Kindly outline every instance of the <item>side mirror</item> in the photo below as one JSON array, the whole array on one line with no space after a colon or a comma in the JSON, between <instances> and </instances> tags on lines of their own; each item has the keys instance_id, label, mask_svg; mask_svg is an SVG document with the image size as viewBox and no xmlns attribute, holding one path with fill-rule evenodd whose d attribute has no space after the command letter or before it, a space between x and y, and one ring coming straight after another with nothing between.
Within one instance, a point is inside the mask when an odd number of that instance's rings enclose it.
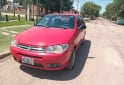
<instances>
[{"instance_id":1,"label":"side mirror","mask_svg":"<svg viewBox=\"0 0 124 85\"><path fill-rule=\"evenodd\" d=\"M77 28L80 29L86 29L86 25L82 24Z\"/></svg>"}]
</instances>

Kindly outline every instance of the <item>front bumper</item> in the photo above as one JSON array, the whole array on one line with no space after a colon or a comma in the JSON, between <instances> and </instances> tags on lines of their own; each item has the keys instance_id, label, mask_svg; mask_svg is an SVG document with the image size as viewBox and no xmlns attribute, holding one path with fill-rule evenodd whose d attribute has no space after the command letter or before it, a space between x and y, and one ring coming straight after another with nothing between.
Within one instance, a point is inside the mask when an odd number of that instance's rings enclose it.
<instances>
[{"instance_id":1,"label":"front bumper","mask_svg":"<svg viewBox=\"0 0 124 85\"><path fill-rule=\"evenodd\" d=\"M16 61L22 64L23 65L34 68L42 69L47 70L60 70L66 67L70 58L72 52L71 49L69 49L65 52L61 54L44 53L38 53L32 52L25 50L24 50L14 47L11 46L10 49L11 53ZM31 65L22 63L22 57L29 57L33 59L34 61L34 65Z\"/></svg>"}]
</instances>

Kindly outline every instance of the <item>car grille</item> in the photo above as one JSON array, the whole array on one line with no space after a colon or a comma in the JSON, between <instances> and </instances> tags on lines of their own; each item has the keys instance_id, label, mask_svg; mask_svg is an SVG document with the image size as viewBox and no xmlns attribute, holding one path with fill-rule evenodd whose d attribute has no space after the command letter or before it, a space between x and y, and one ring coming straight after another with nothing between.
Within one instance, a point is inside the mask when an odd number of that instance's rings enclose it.
<instances>
[{"instance_id":1,"label":"car grille","mask_svg":"<svg viewBox=\"0 0 124 85\"><path fill-rule=\"evenodd\" d=\"M18 45L19 48L27 50L30 50L30 47L25 45Z\"/></svg>"},{"instance_id":2,"label":"car grille","mask_svg":"<svg viewBox=\"0 0 124 85\"><path fill-rule=\"evenodd\" d=\"M40 47L30 46L26 45L18 44L18 48L25 50L36 52L45 52L45 48Z\"/></svg>"}]
</instances>

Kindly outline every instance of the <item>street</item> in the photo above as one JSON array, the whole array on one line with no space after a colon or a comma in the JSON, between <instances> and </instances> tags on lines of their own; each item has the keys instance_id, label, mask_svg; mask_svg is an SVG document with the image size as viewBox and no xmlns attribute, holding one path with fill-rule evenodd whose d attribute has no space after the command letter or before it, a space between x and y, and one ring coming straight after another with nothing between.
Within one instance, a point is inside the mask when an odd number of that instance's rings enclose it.
<instances>
[{"instance_id":1,"label":"street","mask_svg":"<svg viewBox=\"0 0 124 85\"><path fill-rule=\"evenodd\" d=\"M76 54L76 59L75 66L73 70L64 70L66 69L59 71L47 71L35 69L30 68L22 66L15 61L13 60L12 56L10 56L2 60L0 60L0 85L124 85L124 38L124 26L114 24L109 21L102 18L98 18L98 19L87 23L87 30L86 39L83 45L80 46Z\"/></svg>"}]
</instances>

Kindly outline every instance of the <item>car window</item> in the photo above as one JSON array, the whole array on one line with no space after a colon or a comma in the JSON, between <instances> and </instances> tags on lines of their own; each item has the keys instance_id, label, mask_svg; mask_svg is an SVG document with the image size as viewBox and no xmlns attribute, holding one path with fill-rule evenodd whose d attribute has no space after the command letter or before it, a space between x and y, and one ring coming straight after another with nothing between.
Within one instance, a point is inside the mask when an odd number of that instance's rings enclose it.
<instances>
[{"instance_id":1,"label":"car window","mask_svg":"<svg viewBox=\"0 0 124 85\"><path fill-rule=\"evenodd\" d=\"M81 24L84 24L85 26L85 23L82 17L80 16L78 16L77 21L77 25L79 28Z\"/></svg>"},{"instance_id":2,"label":"car window","mask_svg":"<svg viewBox=\"0 0 124 85\"><path fill-rule=\"evenodd\" d=\"M79 15L77 18L77 26L79 27L81 24L81 20Z\"/></svg>"},{"instance_id":3,"label":"car window","mask_svg":"<svg viewBox=\"0 0 124 85\"><path fill-rule=\"evenodd\" d=\"M44 16L41 20L40 19L36 25L37 26L41 26L50 27L63 28L73 28L74 26L74 16L70 15L48 15Z\"/></svg>"},{"instance_id":4,"label":"car window","mask_svg":"<svg viewBox=\"0 0 124 85\"><path fill-rule=\"evenodd\" d=\"M39 25L46 26L47 25L49 18L48 16L44 16L46 17L44 18L37 23L38 27Z\"/></svg>"}]
</instances>

